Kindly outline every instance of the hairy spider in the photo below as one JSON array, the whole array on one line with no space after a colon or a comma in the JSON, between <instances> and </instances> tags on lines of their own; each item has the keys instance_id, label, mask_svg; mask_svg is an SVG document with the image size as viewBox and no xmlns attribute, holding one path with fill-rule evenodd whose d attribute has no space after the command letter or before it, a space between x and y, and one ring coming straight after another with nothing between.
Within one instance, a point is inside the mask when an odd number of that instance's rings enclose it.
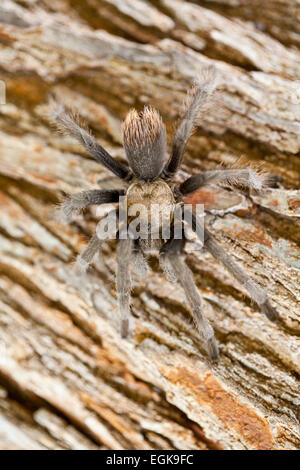
<instances>
[{"instance_id":1,"label":"hairy spider","mask_svg":"<svg viewBox=\"0 0 300 470\"><path fill-rule=\"evenodd\" d=\"M160 115L154 108L147 106L139 113L134 109L129 112L122 126L124 146L129 166L124 165L113 158L79 122L72 112L59 105L53 112L52 117L58 127L77 139L94 158L123 181L125 189L95 190L81 192L68 199L62 204L61 213L67 221L71 221L73 215L90 205L119 202L119 196L126 196L126 210L133 204L142 202L148 210L153 203L164 203L171 209L173 230L177 222L175 207L184 206L183 200L186 195L208 184L229 184L233 188L238 185L259 190L268 185L271 181L264 172L251 168L219 169L212 171L203 171L188 178L182 184L172 181L181 164L186 144L208 100L216 88L216 74L214 68L210 67L203 70L201 76L189 92L184 112L176 131L170 155L166 161L166 131ZM116 280L116 285L121 317L121 333L123 338L128 335L130 311L130 292L131 288L129 266L134 259L137 270L144 274L147 265L146 258L149 250L157 249L161 266L168 277L179 281L183 288L199 333L206 347L211 360L217 361L219 357L218 348L213 329L203 312L200 295L194 282L192 274L182 257L186 241L186 237L174 238L174 229L166 240L161 233L158 239L152 238L149 224L147 236L133 239L129 236L123 239L118 235L118 270ZM206 250L225 265L228 270L245 288L264 314L273 321L279 317L276 309L272 306L266 293L226 252L209 231L202 220L191 210L190 224L192 229L196 230L197 222L203 230L203 243ZM86 248L77 259L77 268L86 269L101 246L102 240L95 234ZM115 213L120 216L119 208Z\"/></svg>"}]
</instances>

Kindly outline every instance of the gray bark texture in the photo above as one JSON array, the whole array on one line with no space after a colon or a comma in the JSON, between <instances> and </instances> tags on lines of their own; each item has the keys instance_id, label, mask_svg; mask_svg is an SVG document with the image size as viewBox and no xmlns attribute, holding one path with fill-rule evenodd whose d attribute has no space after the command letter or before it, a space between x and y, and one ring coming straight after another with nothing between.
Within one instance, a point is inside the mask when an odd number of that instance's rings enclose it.
<instances>
[{"instance_id":1,"label":"gray bark texture","mask_svg":"<svg viewBox=\"0 0 300 470\"><path fill-rule=\"evenodd\" d=\"M6 88L6 104L0 105L0 449L300 449L299 415L300 255L300 193L299 189L300 149L300 3L296 0L251 1L245 0L185 1L173 0L2 0L0 4L0 77ZM205 311L215 331L220 350L220 363L211 365L195 329L182 289L164 278L156 258L151 259L152 270L142 280L132 273L132 299L133 333L130 339L121 339L115 286L116 241L107 241L83 281L77 283L72 270L74 260L94 232L98 216L92 207L67 227L54 218L54 207L66 195L98 187L97 182L110 174L88 156L73 138L57 134L45 117L51 97L67 105L76 106L99 141L119 160L125 163L120 124L130 108L151 104L159 109L167 126L169 145L179 116L186 90L204 66L214 63L223 85L222 102L209 109L189 143L178 180L201 170L230 166L241 156L282 177L279 186L259 194L206 187L186 199L190 202L203 201L208 211L209 229L230 255L265 289L281 315L276 325L264 317L238 282L205 251L187 253L187 261L202 297Z\"/></svg>"}]
</instances>

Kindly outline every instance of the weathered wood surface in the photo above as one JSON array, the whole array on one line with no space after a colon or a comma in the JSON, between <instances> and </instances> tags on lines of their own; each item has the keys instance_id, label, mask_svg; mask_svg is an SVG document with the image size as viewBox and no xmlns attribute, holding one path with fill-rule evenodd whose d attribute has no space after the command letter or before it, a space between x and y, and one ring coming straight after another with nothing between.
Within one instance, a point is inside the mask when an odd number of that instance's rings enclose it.
<instances>
[{"instance_id":1,"label":"weathered wood surface","mask_svg":"<svg viewBox=\"0 0 300 470\"><path fill-rule=\"evenodd\" d=\"M3 0L0 5L0 78L6 83L7 103L0 110L0 448L45 449L291 449L300 448L299 415L300 252L299 247L300 92L299 1L272 1L262 8L261 2L220 0L201 2L119 0ZM124 159L119 125L130 107L151 103L160 109L171 137L186 89L204 64L215 63L224 91L222 109L211 110L188 146L182 174L232 164L241 154L255 163L263 162L269 171L282 176L281 186L256 196L204 189L201 195L211 212L208 218L211 229L226 249L268 291L282 318L276 326L263 317L238 283L205 252L189 253L187 259L204 299L206 312L215 329L222 356L218 365L211 366L195 331L181 288L165 280L154 258L151 262L153 269L145 279L134 278L132 311L135 321L132 339L120 339L114 280L116 263L114 241L107 243L83 283L79 285L72 274L72 262L94 230L97 219L93 208L67 227L53 219L53 206L66 194L93 187L109 174L92 161L72 139L57 135L44 118L51 95L63 102L76 105L98 138L116 158ZM253 23L259 8L260 24Z\"/></svg>"}]
</instances>

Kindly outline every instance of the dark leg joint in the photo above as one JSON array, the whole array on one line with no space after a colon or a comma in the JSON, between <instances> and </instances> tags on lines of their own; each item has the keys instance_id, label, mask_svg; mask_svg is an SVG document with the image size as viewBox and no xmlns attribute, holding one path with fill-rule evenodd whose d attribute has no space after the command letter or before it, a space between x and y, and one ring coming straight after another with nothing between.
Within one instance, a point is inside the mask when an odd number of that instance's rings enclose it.
<instances>
[{"instance_id":1,"label":"dark leg joint","mask_svg":"<svg viewBox=\"0 0 300 470\"><path fill-rule=\"evenodd\" d=\"M167 254L167 253L171 255L176 253L177 254L181 253L183 252L186 240L184 238L182 239L171 239L164 243L161 248L160 250L160 254L162 255Z\"/></svg>"}]
</instances>

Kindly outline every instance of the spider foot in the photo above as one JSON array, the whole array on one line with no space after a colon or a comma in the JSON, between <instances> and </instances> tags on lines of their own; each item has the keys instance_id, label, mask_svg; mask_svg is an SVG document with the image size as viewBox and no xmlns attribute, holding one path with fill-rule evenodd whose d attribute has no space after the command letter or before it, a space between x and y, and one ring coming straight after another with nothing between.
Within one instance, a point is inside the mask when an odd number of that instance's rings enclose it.
<instances>
[{"instance_id":1,"label":"spider foot","mask_svg":"<svg viewBox=\"0 0 300 470\"><path fill-rule=\"evenodd\" d=\"M127 319L122 319L121 324L121 336L123 339L128 337L129 329L129 320Z\"/></svg>"},{"instance_id":2,"label":"spider foot","mask_svg":"<svg viewBox=\"0 0 300 470\"><path fill-rule=\"evenodd\" d=\"M277 310L271 305L269 300L268 299L262 304L260 304L260 308L262 312L266 315L269 320L275 322L279 319L279 315Z\"/></svg>"},{"instance_id":3,"label":"spider foot","mask_svg":"<svg viewBox=\"0 0 300 470\"><path fill-rule=\"evenodd\" d=\"M219 355L219 351L215 336L207 341L207 348L208 354L212 362L218 362L220 357Z\"/></svg>"},{"instance_id":4,"label":"spider foot","mask_svg":"<svg viewBox=\"0 0 300 470\"><path fill-rule=\"evenodd\" d=\"M269 187L272 188L278 188L280 184L282 181L282 177L280 175L276 174L270 174L269 177Z\"/></svg>"}]
</instances>

